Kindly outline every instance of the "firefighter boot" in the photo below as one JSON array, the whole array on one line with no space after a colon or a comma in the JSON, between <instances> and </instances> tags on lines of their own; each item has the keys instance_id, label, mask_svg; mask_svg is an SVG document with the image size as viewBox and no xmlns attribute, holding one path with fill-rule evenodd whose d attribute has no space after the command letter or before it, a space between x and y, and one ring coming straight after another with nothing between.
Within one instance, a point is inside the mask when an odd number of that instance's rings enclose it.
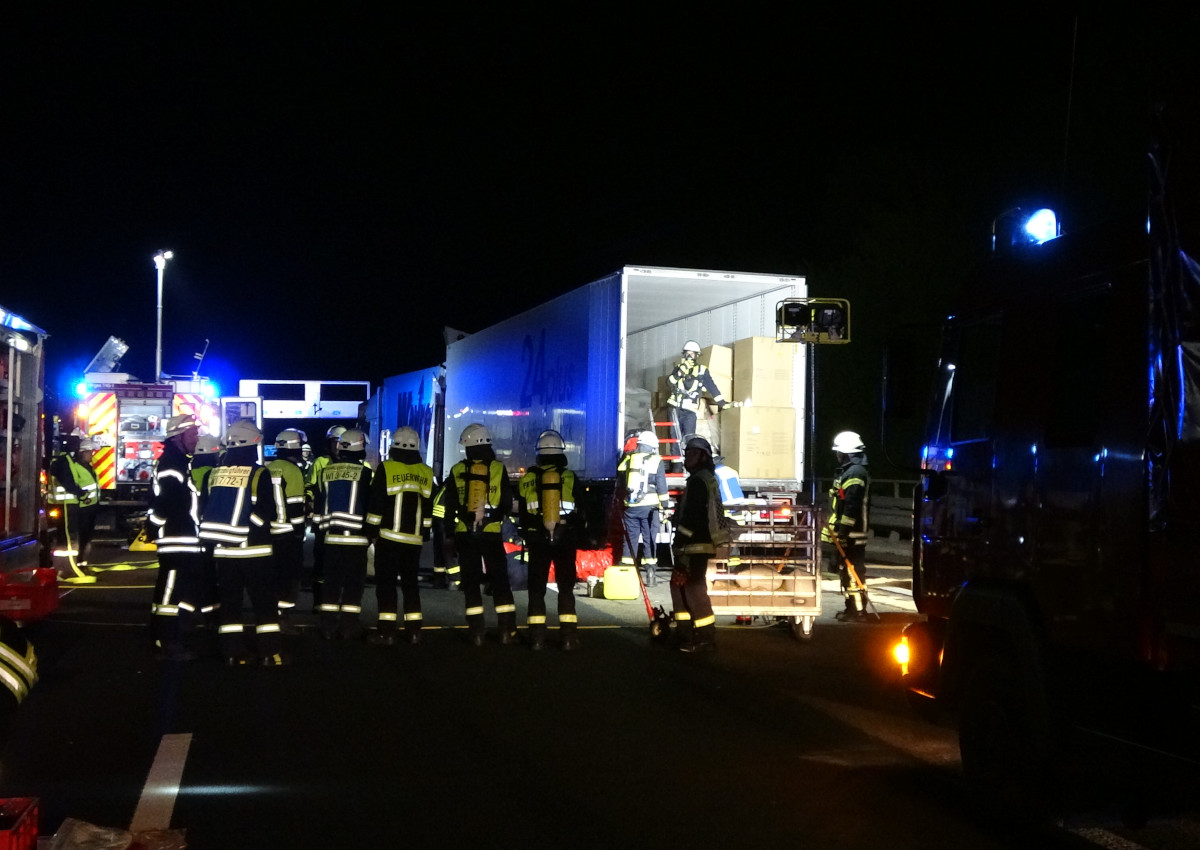
<instances>
[{"instance_id":1,"label":"firefighter boot","mask_svg":"<svg viewBox=\"0 0 1200 850\"><path fill-rule=\"evenodd\" d=\"M420 643L422 638L422 626L423 620L420 612L406 614L404 623L405 637L408 643L415 645Z\"/></svg>"},{"instance_id":2,"label":"firefighter boot","mask_svg":"<svg viewBox=\"0 0 1200 850\"><path fill-rule=\"evenodd\" d=\"M573 651L578 649L580 645L578 634L577 624L572 622L570 623L560 623L561 647L563 651Z\"/></svg>"},{"instance_id":3,"label":"firefighter boot","mask_svg":"<svg viewBox=\"0 0 1200 850\"><path fill-rule=\"evenodd\" d=\"M319 623L321 635L326 640L332 639L338 636L338 629L340 614L338 606L332 605L323 605L319 613Z\"/></svg>"},{"instance_id":4,"label":"firefighter boot","mask_svg":"<svg viewBox=\"0 0 1200 850\"><path fill-rule=\"evenodd\" d=\"M543 621L542 623L532 623L528 625L528 633L530 646L532 650L539 651L545 648L546 627Z\"/></svg>"},{"instance_id":5,"label":"firefighter boot","mask_svg":"<svg viewBox=\"0 0 1200 850\"><path fill-rule=\"evenodd\" d=\"M497 615L498 633L499 642L503 645L507 646L519 643L515 612L505 612Z\"/></svg>"},{"instance_id":6,"label":"firefighter boot","mask_svg":"<svg viewBox=\"0 0 1200 850\"><path fill-rule=\"evenodd\" d=\"M646 578L645 579L645 583L647 587L656 587L658 582L657 579L657 569L655 564L644 564Z\"/></svg>"},{"instance_id":7,"label":"firefighter boot","mask_svg":"<svg viewBox=\"0 0 1200 850\"><path fill-rule=\"evenodd\" d=\"M681 646L682 651L691 653L708 652L716 651L715 629L715 625L710 624L695 629L694 639L691 643Z\"/></svg>"},{"instance_id":8,"label":"firefighter boot","mask_svg":"<svg viewBox=\"0 0 1200 850\"><path fill-rule=\"evenodd\" d=\"M385 615L381 614L376 626L376 630L367 636L367 641L373 645L390 646L395 643L395 639L396 623L395 619L385 619Z\"/></svg>"},{"instance_id":9,"label":"firefighter boot","mask_svg":"<svg viewBox=\"0 0 1200 850\"><path fill-rule=\"evenodd\" d=\"M483 646L485 641L485 630L484 615L481 613L477 614L470 614L466 616L469 637L471 644L477 647Z\"/></svg>"},{"instance_id":10,"label":"firefighter boot","mask_svg":"<svg viewBox=\"0 0 1200 850\"><path fill-rule=\"evenodd\" d=\"M675 624L674 635L676 648L682 650L692 645L694 637L693 632L693 625L691 620L680 620L676 619Z\"/></svg>"}]
</instances>

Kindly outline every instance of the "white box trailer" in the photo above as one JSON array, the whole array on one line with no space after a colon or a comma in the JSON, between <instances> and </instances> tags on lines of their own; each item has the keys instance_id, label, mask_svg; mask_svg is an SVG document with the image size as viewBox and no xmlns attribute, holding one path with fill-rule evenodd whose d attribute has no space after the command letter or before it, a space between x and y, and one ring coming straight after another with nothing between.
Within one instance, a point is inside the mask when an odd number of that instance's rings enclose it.
<instances>
[{"instance_id":1,"label":"white box trailer","mask_svg":"<svg viewBox=\"0 0 1200 850\"><path fill-rule=\"evenodd\" d=\"M677 362L684 342L692 338L702 346L726 345L748 337L776 337L776 307L783 299L807 297L805 277L710 270L629 266L447 345L444 469L459 460L458 436L466 425L479 421L491 430L498 457L514 472L533 465L537 435L550 427L564 435L570 465L583 480L611 479L626 430L650 428L650 377L667 374ZM780 480L743 482L744 486L800 492L806 458L807 410L807 346L789 346L793 360L792 404L797 416L793 474Z\"/></svg>"}]
</instances>

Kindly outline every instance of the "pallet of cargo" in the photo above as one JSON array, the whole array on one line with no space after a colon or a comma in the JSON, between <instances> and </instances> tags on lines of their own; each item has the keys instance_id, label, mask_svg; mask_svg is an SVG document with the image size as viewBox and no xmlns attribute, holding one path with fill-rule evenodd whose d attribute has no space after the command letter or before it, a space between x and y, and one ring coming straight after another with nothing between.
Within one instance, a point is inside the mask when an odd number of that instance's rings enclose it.
<instances>
[{"instance_id":1,"label":"pallet of cargo","mask_svg":"<svg viewBox=\"0 0 1200 850\"><path fill-rule=\"evenodd\" d=\"M814 622L821 612L816 513L811 507L799 506L785 498L743 500L737 504L726 505L727 512L737 524L728 553L722 551L709 561L707 576L708 591L715 614L764 619L768 622L788 621L794 636L802 640L810 639Z\"/></svg>"}]
</instances>

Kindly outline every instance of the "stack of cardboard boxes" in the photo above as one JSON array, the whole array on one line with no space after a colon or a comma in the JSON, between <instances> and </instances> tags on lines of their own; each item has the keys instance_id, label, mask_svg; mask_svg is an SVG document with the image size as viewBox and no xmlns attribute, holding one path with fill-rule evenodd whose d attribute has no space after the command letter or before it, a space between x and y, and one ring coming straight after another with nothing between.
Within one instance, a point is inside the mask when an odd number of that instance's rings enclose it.
<instances>
[{"instance_id":1,"label":"stack of cardboard boxes","mask_svg":"<svg viewBox=\"0 0 1200 850\"><path fill-rule=\"evenodd\" d=\"M774 338L752 337L735 342L732 348L733 373L728 398L744 402L749 398L750 406L726 409L720 413L720 445L726 464L736 470L742 479L789 479L795 477L795 444L796 412L793 402L793 357L796 347L777 343Z\"/></svg>"},{"instance_id":2,"label":"stack of cardboard boxes","mask_svg":"<svg viewBox=\"0 0 1200 850\"><path fill-rule=\"evenodd\" d=\"M715 384L728 402L750 400L750 406L726 409L718 413L716 405L710 403L698 416L697 431L719 447L727 465L737 470L742 479L789 479L795 476L795 442L796 412L793 402L793 357L796 347L778 343L771 337L753 337L737 341L732 347L715 345L702 349L699 360L712 374ZM657 376L653 404L656 411L665 407L671 391L665 375L675 366L673 361Z\"/></svg>"}]
</instances>

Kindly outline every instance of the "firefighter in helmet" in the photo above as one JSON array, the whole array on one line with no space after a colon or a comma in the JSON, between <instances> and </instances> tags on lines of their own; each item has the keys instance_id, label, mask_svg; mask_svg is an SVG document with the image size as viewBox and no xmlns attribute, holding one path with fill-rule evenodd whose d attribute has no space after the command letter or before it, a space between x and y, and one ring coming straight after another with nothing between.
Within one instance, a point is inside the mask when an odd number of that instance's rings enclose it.
<instances>
[{"instance_id":1,"label":"firefighter in helmet","mask_svg":"<svg viewBox=\"0 0 1200 850\"><path fill-rule=\"evenodd\" d=\"M370 638L373 643L390 646L395 640L398 616L397 577L403 592L404 630L409 643L417 644L421 638L422 612L419 590L419 563L424 540L429 534L432 522L433 471L421 458L419 435L415 429L405 426L394 433L388 455L373 473L366 520L368 533L375 541L375 578L379 615L377 630Z\"/></svg>"},{"instance_id":2,"label":"firefighter in helmet","mask_svg":"<svg viewBox=\"0 0 1200 850\"><path fill-rule=\"evenodd\" d=\"M658 439L652 431L642 431L637 434L633 448L624 453L618 464L618 485L621 491L623 533L620 563L624 566L635 566L640 541L643 552L640 565L645 569L647 586L657 585L657 539L660 531L661 513L667 506L669 494L663 462L658 450Z\"/></svg>"},{"instance_id":3,"label":"firefighter in helmet","mask_svg":"<svg viewBox=\"0 0 1200 850\"><path fill-rule=\"evenodd\" d=\"M258 461L263 434L252 419L240 419L228 427L225 437L225 451L206 481L202 498L204 505L200 526L200 538L211 545L217 570L220 599L220 624L218 635L221 653L229 665L240 666L255 662L256 655L244 646L244 597L248 596L252 607L258 662L265 666L277 666L288 662L283 653L278 612L271 524L277 519L274 485L271 476Z\"/></svg>"},{"instance_id":4,"label":"firefighter in helmet","mask_svg":"<svg viewBox=\"0 0 1200 850\"><path fill-rule=\"evenodd\" d=\"M85 437L77 433L63 439L62 449L53 459L49 468L49 488L46 501L59 510L59 522L52 552L55 557L65 560L67 570L61 581L75 583L94 583L97 579L87 571L87 559L100 493L98 477L91 464L91 459L98 445L94 439Z\"/></svg>"},{"instance_id":5,"label":"firefighter in helmet","mask_svg":"<svg viewBox=\"0 0 1200 850\"><path fill-rule=\"evenodd\" d=\"M729 402L722 395L707 367L699 363L701 348L695 340L688 340L684 345L681 359L667 378L671 389L667 404L673 409L679 428L679 436L683 438L696 433L697 413L700 409L703 394L707 393L721 409L740 406L737 402Z\"/></svg>"},{"instance_id":6,"label":"firefighter in helmet","mask_svg":"<svg viewBox=\"0 0 1200 850\"><path fill-rule=\"evenodd\" d=\"M839 467L830 492L831 505L830 516L821 536L823 543L834 544L833 553L845 602L844 611L837 613L838 620L865 618L867 604L865 559L868 525L870 478L864 444L860 435L852 431L842 431L835 436L832 447Z\"/></svg>"},{"instance_id":7,"label":"firefighter in helmet","mask_svg":"<svg viewBox=\"0 0 1200 850\"><path fill-rule=\"evenodd\" d=\"M707 589L706 576L708 563L720 545L729 542L723 532L724 510L714 469L713 450L708 440L701 436L691 435L684 442L684 465L689 474L685 490L680 499L673 517L675 532L672 549L674 567L671 578L671 595L675 613L676 632L680 649L685 652L715 651L715 617Z\"/></svg>"},{"instance_id":8,"label":"firefighter in helmet","mask_svg":"<svg viewBox=\"0 0 1200 850\"><path fill-rule=\"evenodd\" d=\"M289 634L294 632L295 626L290 621L298 599L302 568L306 513L306 483L302 467L302 447L307 438L303 431L286 428L275 437L275 457L267 463L276 491L277 518L272 526L277 582L278 600L281 628Z\"/></svg>"},{"instance_id":9,"label":"firefighter in helmet","mask_svg":"<svg viewBox=\"0 0 1200 850\"><path fill-rule=\"evenodd\" d=\"M465 613L471 642L477 646L483 645L485 630L482 585L485 570L490 585L497 618L498 636L502 644L511 645L517 642L515 605L507 570L507 560L502 537L502 526L513 505L513 492L506 467L495 456L490 432L483 424L475 423L464 428L459 441L467 456L452 467L442 492L441 506L447 519L453 518L461 581L465 596Z\"/></svg>"},{"instance_id":10,"label":"firefighter in helmet","mask_svg":"<svg viewBox=\"0 0 1200 850\"><path fill-rule=\"evenodd\" d=\"M530 645L536 650L544 648L546 631L546 592L550 568L553 563L556 578L561 648L570 651L579 647L574 587L577 581L576 564L577 543L573 526L575 507L575 475L567 466L565 442L557 430L545 430L538 437L536 464L523 475L518 484L519 523L528 552L528 625Z\"/></svg>"},{"instance_id":11,"label":"firefighter in helmet","mask_svg":"<svg viewBox=\"0 0 1200 850\"><path fill-rule=\"evenodd\" d=\"M199 494L191 475L190 464L199 436L199 424L193 413L183 413L171 417L167 422L162 453L154 465L153 491L148 520L157 531L158 567L152 609L152 631L156 653L165 660L186 661L195 657L195 652L184 644L184 621L197 611L197 593L202 592L204 554L198 534L199 510Z\"/></svg>"},{"instance_id":12,"label":"firefighter in helmet","mask_svg":"<svg viewBox=\"0 0 1200 850\"><path fill-rule=\"evenodd\" d=\"M324 533L325 558L324 565L325 574L319 611L321 633L323 637L361 638L364 634L361 619L361 605L367 572L369 539L366 518L372 471L365 463L367 436L361 429L351 428L340 434L337 458L320 469L317 485L317 501L322 507L320 525Z\"/></svg>"},{"instance_id":13,"label":"firefighter in helmet","mask_svg":"<svg viewBox=\"0 0 1200 850\"><path fill-rule=\"evenodd\" d=\"M310 520L314 534L313 553L313 572L311 585L313 598L313 611L319 611L324 573L325 533L320 524L320 517L324 507L318 503L318 483L322 470L338 456L340 438L347 430L346 426L336 425L329 428L326 435L328 453L316 457L309 466L306 482L306 513Z\"/></svg>"}]
</instances>

